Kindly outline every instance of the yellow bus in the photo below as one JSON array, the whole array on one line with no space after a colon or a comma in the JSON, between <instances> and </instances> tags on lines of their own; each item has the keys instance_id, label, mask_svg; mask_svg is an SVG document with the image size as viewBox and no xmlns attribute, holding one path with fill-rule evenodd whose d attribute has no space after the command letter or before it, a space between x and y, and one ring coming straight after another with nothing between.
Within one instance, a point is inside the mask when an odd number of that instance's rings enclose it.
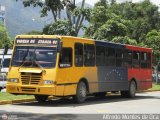
<instances>
[{"instance_id":1,"label":"yellow bus","mask_svg":"<svg viewBox=\"0 0 160 120\"><path fill-rule=\"evenodd\" d=\"M151 67L152 49L146 48L142 48L134 46L125 45L102 41L97 41L90 39L81 38L68 36L48 35L18 35L16 38L13 49L13 52L8 74L7 92L18 95L21 94L27 94L34 95L36 100L40 102L43 102L47 100L48 96L64 97L65 96L73 97L78 103L84 102L88 94L92 94L96 96L105 96L107 91L120 91L122 96L133 97L135 96L136 90L144 90L150 88L152 85L151 73L152 75ZM144 76L141 76L143 72ZM145 60L140 59L138 58L142 58Z\"/></svg>"}]
</instances>

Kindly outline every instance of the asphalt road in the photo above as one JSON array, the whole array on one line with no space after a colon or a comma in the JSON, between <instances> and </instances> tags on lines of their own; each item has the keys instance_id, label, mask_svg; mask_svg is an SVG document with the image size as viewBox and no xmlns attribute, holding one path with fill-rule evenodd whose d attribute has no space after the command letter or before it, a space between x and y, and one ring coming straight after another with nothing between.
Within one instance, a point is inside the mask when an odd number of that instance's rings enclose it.
<instances>
[{"instance_id":1,"label":"asphalt road","mask_svg":"<svg viewBox=\"0 0 160 120\"><path fill-rule=\"evenodd\" d=\"M132 99L126 98L121 98L120 96L116 95L111 96L107 96L104 98L99 98L89 97L84 104L77 104L75 103L71 100L62 99L58 100L51 100L44 103L33 102L29 103L24 103L9 105L0 105L0 113L7 114L12 114L13 116L11 117L17 117L15 115L17 115L21 113L24 114L32 114L37 115L40 117L36 119L39 119L43 117L43 119L48 118L54 114L54 118L58 114L73 114L71 115L64 115L66 116L61 115L61 117L66 119L69 118L74 119L78 117L77 113L78 114L108 114L112 113L121 114L147 114L160 114L160 91L155 92L137 93L137 94L136 98ZM94 118L97 116L91 116ZM85 115L83 118L86 117Z\"/></svg>"}]
</instances>

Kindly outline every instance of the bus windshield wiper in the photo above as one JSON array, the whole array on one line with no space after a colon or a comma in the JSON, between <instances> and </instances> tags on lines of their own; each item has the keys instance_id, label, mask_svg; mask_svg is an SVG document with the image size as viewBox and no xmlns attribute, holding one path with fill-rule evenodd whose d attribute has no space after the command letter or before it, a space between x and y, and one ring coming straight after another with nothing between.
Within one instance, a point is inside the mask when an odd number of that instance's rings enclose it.
<instances>
[{"instance_id":1,"label":"bus windshield wiper","mask_svg":"<svg viewBox=\"0 0 160 120\"><path fill-rule=\"evenodd\" d=\"M35 46L34 53L34 58L32 60L32 67L34 62L39 68L43 70L44 69L37 60L36 55L36 48Z\"/></svg>"},{"instance_id":2,"label":"bus windshield wiper","mask_svg":"<svg viewBox=\"0 0 160 120\"><path fill-rule=\"evenodd\" d=\"M19 68L19 69L25 64L27 55L28 55L29 50L29 46L28 45L27 50L22 60L22 63L20 67Z\"/></svg>"}]
</instances>

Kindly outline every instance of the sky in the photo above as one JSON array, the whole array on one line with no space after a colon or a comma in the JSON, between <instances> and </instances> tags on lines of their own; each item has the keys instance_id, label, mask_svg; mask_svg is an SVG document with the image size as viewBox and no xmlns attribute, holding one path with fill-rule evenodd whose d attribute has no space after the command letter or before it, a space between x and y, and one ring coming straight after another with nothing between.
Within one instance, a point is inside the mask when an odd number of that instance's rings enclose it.
<instances>
[{"instance_id":1,"label":"sky","mask_svg":"<svg viewBox=\"0 0 160 120\"><path fill-rule=\"evenodd\" d=\"M98 1L100 0L86 0L86 3L93 5ZM115 0L118 2L130 1L135 2L139 2L144 0ZM160 6L160 0L150 0L152 3L158 5L156 6ZM77 3L83 1L81 0L76 0Z\"/></svg>"}]
</instances>

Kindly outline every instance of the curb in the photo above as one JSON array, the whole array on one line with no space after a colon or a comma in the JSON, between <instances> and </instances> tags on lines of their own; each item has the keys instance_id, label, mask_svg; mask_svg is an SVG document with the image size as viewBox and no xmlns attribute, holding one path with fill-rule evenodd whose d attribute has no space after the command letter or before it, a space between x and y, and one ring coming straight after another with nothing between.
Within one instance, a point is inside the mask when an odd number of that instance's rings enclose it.
<instances>
[{"instance_id":1,"label":"curb","mask_svg":"<svg viewBox=\"0 0 160 120\"><path fill-rule=\"evenodd\" d=\"M31 102L35 101L34 97L33 99L22 99L10 100L11 101L8 100L0 101L0 105L9 104L20 103L27 102Z\"/></svg>"},{"instance_id":2,"label":"curb","mask_svg":"<svg viewBox=\"0 0 160 120\"><path fill-rule=\"evenodd\" d=\"M142 91L137 91L140 92L153 92L160 91L160 90L146 90Z\"/></svg>"},{"instance_id":3,"label":"curb","mask_svg":"<svg viewBox=\"0 0 160 120\"><path fill-rule=\"evenodd\" d=\"M29 98L31 99L20 99L12 100L8 100L0 101L0 105L11 104L19 103L32 102L37 101L33 98ZM52 100L54 98L55 99L57 98L50 96L52 97L48 97L48 100Z\"/></svg>"}]
</instances>

